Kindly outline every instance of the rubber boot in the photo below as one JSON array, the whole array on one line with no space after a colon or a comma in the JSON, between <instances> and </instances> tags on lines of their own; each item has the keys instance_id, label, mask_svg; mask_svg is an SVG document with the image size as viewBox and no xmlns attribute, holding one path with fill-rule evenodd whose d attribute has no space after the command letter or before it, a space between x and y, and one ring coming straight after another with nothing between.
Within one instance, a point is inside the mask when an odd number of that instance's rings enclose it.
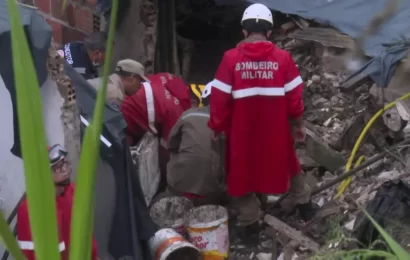
<instances>
[{"instance_id":1,"label":"rubber boot","mask_svg":"<svg viewBox=\"0 0 410 260\"><path fill-rule=\"evenodd\" d=\"M307 203L298 205L297 208L299 210L299 214L302 219L306 222L307 222L313 219L319 209L319 206L316 204L310 201Z\"/></svg>"},{"instance_id":2,"label":"rubber boot","mask_svg":"<svg viewBox=\"0 0 410 260\"><path fill-rule=\"evenodd\" d=\"M247 246L251 246L253 247L258 245L259 243L259 235L261 231L261 228L258 220L256 222L250 225L237 227L238 236L243 243Z\"/></svg>"},{"instance_id":3,"label":"rubber boot","mask_svg":"<svg viewBox=\"0 0 410 260\"><path fill-rule=\"evenodd\" d=\"M265 194L261 194L257 193L256 195L260 201L261 205L261 208L264 212L267 208L268 196Z\"/></svg>"}]
</instances>

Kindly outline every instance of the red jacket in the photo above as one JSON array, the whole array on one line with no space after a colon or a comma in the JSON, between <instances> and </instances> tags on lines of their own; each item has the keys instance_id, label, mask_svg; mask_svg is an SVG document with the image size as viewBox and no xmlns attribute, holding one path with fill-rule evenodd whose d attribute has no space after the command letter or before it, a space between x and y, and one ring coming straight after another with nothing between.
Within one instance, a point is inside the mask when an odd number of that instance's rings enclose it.
<instances>
[{"instance_id":1,"label":"red jacket","mask_svg":"<svg viewBox=\"0 0 410 260\"><path fill-rule=\"evenodd\" d=\"M151 83L143 83L140 89L132 96L128 96L121 105L121 110L128 125L127 131L129 135L137 139L141 137L148 131L158 134L161 138L161 143L166 144L169 133L181 114L191 106L188 87L181 78L172 75L168 73L160 73L148 77Z\"/></svg>"},{"instance_id":2,"label":"red jacket","mask_svg":"<svg viewBox=\"0 0 410 260\"><path fill-rule=\"evenodd\" d=\"M56 204L59 239L59 249L61 253L61 260L68 260L70 240L71 215L73 202L74 190L74 183L65 188L63 195L57 197ZM27 260L35 260L34 245L32 239L29 220L27 200L25 198L19 206L17 216L17 236L18 242L23 253L26 256ZM92 260L97 260L97 246L94 238L93 237L92 246Z\"/></svg>"},{"instance_id":3,"label":"red jacket","mask_svg":"<svg viewBox=\"0 0 410 260\"><path fill-rule=\"evenodd\" d=\"M302 170L296 156L289 120L301 117L303 112L302 90L303 84L297 68L289 53L276 47L273 43L266 41L258 41L256 42L245 42L230 50L225 53L217 72L213 85L210 103L210 116L209 125L215 132L225 132L227 137L226 162L228 193L232 196L241 196L249 192L256 192L269 194L286 192L290 186L290 179Z\"/></svg>"}]
</instances>

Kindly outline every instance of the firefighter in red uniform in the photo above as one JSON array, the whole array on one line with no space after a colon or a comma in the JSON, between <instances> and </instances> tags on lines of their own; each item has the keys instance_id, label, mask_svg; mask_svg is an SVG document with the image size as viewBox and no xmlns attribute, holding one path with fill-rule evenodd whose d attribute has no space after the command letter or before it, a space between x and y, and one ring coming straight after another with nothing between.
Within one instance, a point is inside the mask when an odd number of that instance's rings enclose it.
<instances>
[{"instance_id":1,"label":"firefighter in red uniform","mask_svg":"<svg viewBox=\"0 0 410 260\"><path fill-rule=\"evenodd\" d=\"M253 4L246 9L243 15L242 23L245 39L234 48L225 52L212 85L212 93L210 103L211 108L209 126L215 133L215 139L223 131L226 135L226 157L227 187L229 195L233 197L240 214L238 218L239 222L242 226L251 226L259 220L261 212L259 208L260 202L255 193L268 194L277 194L289 191L291 195L280 205L289 213L298 207L301 217L306 220L312 218L315 211L310 201L310 190L304 181L294 147L294 141L305 141L305 132L302 117L304 107L302 97L303 83L297 68L289 53L279 48L268 40L273 24L272 13L267 7L261 4Z\"/></svg>"},{"instance_id":2,"label":"firefighter in red uniform","mask_svg":"<svg viewBox=\"0 0 410 260\"><path fill-rule=\"evenodd\" d=\"M70 239L71 215L73 203L74 189L74 184L70 184L70 177L67 170L67 164L66 157L67 153L63 147L57 144L49 148L49 158L56 190L56 205L59 236L59 245L58 245L62 260L68 260ZM35 247L32 239L30 227L27 201L25 198L19 206L17 217L17 237L20 248L25 256L29 260L35 260ZM92 246L92 260L97 260L97 245L93 237Z\"/></svg>"},{"instance_id":3,"label":"firefighter in red uniform","mask_svg":"<svg viewBox=\"0 0 410 260\"><path fill-rule=\"evenodd\" d=\"M145 133L149 131L161 137L161 142L165 148L169 132L179 117L183 112L191 107L190 93L188 87L181 78L168 73L160 73L146 77L150 81L141 82L140 88L134 95L126 97L121 107L121 110L128 125L127 134L133 138L133 142L138 141Z\"/></svg>"},{"instance_id":4,"label":"firefighter in red uniform","mask_svg":"<svg viewBox=\"0 0 410 260\"><path fill-rule=\"evenodd\" d=\"M126 97L121 106L121 110L128 125L127 130L127 135L130 143L137 143L146 132L151 132L160 138L159 160L161 172L165 177L166 165L169 159L169 154L167 150L167 146L168 136L172 128L182 113L191 107L190 93L189 88L181 78L168 73L161 73L153 75L147 77L149 81L142 82L139 89L134 95Z\"/></svg>"}]
</instances>

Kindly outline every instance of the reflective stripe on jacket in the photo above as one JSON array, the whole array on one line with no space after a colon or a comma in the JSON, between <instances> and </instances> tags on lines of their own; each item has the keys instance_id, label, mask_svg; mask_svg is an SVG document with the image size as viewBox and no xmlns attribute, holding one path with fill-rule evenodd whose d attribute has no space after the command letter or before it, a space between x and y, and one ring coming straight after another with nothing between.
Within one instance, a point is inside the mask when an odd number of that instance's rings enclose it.
<instances>
[{"instance_id":1,"label":"reflective stripe on jacket","mask_svg":"<svg viewBox=\"0 0 410 260\"><path fill-rule=\"evenodd\" d=\"M58 53L63 53L63 55L68 64L69 64L80 74L86 79L90 79L98 77L98 72L90 59L83 43L78 41L73 41L75 42L68 43L64 45L63 49L58 51Z\"/></svg>"},{"instance_id":2,"label":"reflective stripe on jacket","mask_svg":"<svg viewBox=\"0 0 410 260\"><path fill-rule=\"evenodd\" d=\"M147 77L152 83L144 82L136 94L126 97L121 107L121 110L128 125L127 133L135 139L139 139L148 131L157 135L162 139L161 143L164 144L167 142L169 133L181 114L186 110L190 108L189 89L187 85L179 78L167 73L161 73Z\"/></svg>"},{"instance_id":3,"label":"reflective stripe on jacket","mask_svg":"<svg viewBox=\"0 0 410 260\"><path fill-rule=\"evenodd\" d=\"M285 193L289 187L291 178L300 172L301 168L295 153L289 120L301 117L303 112L302 90L303 86L298 70L289 53L280 49L270 42L257 40L253 42L243 42L233 49L226 52L217 71L212 90L210 101L211 111L209 125L215 132L225 132L227 137L226 154L226 166L228 182L228 193L232 196L242 196L249 192L269 193Z\"/></svg>"},{"instance_id":4,"label":"reflective stripe on jacket","mask_svg":"<svg viewBox=\"0 0 410 260\"><path fill-rule=\"evenodd\" d=\"M74 185L72 184L65 188L63 195L56 197L56 207L59 242L58 247L61 254L61 260L68 260L71 220L71 215L74 189ZM21 250L28 260L35 260L35 245L32 238L29 220L29 216L27 200L24 199L19 206L17 216L17 239ZM93 237L92 246L92 260L97 260L97 246Z\"/></svg>"}]
</instances>

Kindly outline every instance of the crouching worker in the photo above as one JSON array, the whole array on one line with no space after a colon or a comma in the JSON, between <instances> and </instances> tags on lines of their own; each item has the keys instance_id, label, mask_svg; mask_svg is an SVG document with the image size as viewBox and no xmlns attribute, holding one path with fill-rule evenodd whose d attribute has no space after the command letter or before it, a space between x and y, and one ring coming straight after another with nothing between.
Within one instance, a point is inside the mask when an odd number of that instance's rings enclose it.
<instances>
[{"instance_id":1,"label":"crouching worker","mask_svg":"<svg viewBox=\"0 0 410 260\"><path fill-rule=\"evenodd\" d=\"M59 235L59 241L58 248L61 253L61 260L69 260L70 231L71 225L71 213L73 204L74 188L74 184L70 183L70 177L68 173L67 162L66 158L67 152L62 146L57 144L49 148L48 154L53 175L53 180L55 185L57 220ZM20 248L27 259L32 260L36 259L35 254L35 246L33 242L30 227L27 199L24 199L19 206L17 217L17 237ZM95 241L93 237L92 246L92 260L97 260L97 249Z\"/></svg>"},{"instance_id":2,"label":"crouching worker","mask_svg":"<svg viewBox=\"0 0 410 260\"><path fill-rule=\"evenodd\" d=\"M187 197L193 201L195 205L214 204L218 204L223 203L225 191L223 172L223 165L221 164L220 155L222 147L219 142L212 139L213 132L207 125L209 118L209 94L204 94L202 101L205 106L198 108L192 108L184 112L172 129L169 135L168 144L168 150L170 154L170 160L167 166L167 170L168 194ZM206 86L211 88L211 83Z\"/></svg>"}]
</instances>

